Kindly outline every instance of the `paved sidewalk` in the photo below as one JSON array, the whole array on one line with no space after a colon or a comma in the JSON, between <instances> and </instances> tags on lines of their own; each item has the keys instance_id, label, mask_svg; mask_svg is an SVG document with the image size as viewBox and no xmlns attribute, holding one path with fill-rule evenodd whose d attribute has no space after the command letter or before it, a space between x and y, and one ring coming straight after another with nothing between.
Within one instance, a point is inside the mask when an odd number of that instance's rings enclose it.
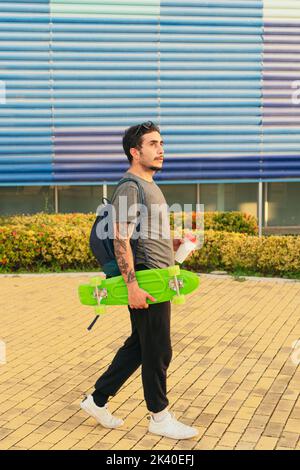
<instances>
[{"instance_id":1,"label":"paved sidewalk","mask_svg":"<svg viewBox=\"0 0 300 470\"><path fill-rule=\"evenodd\" d=\"M110 308L107 314L100 318L91 332L85 330L94 317L92 308L81 306L77 298L77 286L87 280L89 276L83 274L79 276L52 276L0 277L0 339L6 343L7 363L0 365L0 449L160 449L300 449L300 375L299 371L300 349L292 346L300 337L300 284L296 282L283 283L249 280L241 282L226 278L201 276L200 290L188 297L186 306L173 306L172 328L173 358L169 371L168 385L171 408L185 423L195 425L199 430L199 437L186 441L177 441L148 434L147 410L144 403L139 370L134 374L117 395L110 400L110 408L125 420L125 425L117 430L104 429L78 407L84 393L92 391L95 380L106 368L131 330L126 307Z\"/></svg>"}]
</instances>

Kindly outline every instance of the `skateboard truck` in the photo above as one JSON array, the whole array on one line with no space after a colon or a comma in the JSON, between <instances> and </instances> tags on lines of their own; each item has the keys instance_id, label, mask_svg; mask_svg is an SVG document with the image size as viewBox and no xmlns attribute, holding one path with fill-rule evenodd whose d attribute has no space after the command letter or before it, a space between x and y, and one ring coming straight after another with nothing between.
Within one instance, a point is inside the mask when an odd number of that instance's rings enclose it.
<instances>
[{"instance_id":1,"label":"skateboard truck","mask_svg":"<svg viewBox=\"0 0 300 470\"><path fill-rule=\"evenodd\" d=\"M177 265L171 267L169 267L168 270L170 276L175 277L169 281L169 287L173 290L175 290L177 295L173 297L172 301L174 304L181 305L185 303L185 296L182 294L180 294L180 290L183 286L183 281L177 278L178 275L180 275L180 267Z\"/></svg>"},{"instance_id":2,"label":"skateboard truck","mask_svg":"<svg viewBox=\"0 0 300 470\"><path fill-rule=\"evenodd\" d=\"M101 304L102 299L107 297L107 290L103 288L99 289L100 286L105 277L99 277L101 276L97 277L91 278L90 283L91 286L95 287L94 291L93 296L97 301L97 306L95 307L95 311L96 315L93 321L86 330L90 331L91 330L97 321L100 315L101 314L105 313L105 305Z\"/></svg>"},{"instance_id":3,"label":"skateboard truck","mask_svg":"<svg viewBox=\"0 0 300 470\"><path fill-rule=\"evenodd\" d=\"M183 281L182 279L174 279L169 281L169 286L172 290L176 291L179 296L178 288L179 289L181 289L184 285ZM177 280L177 286L176 284L176 280Z\"/></svg>"}]
</instances>

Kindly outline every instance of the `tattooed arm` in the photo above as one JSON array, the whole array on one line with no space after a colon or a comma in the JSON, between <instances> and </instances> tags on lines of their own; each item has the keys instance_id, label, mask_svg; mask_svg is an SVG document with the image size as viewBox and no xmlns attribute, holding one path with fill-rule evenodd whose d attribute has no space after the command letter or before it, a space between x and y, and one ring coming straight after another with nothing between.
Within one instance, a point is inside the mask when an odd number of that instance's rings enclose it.
<instances>
[{"instance_id":1,"label":"tattooed arm","mask_svg":"<svg viewBox=\"0 0 300 470\"><path fill-rule=\"evenodd\" d=\"M114 250L116 259L121 273L123 277L126 284L137 283L135 275L133 255L130 243L130 238L131 238L134 226L133 224L125 223L116 223L115 228Z\"/></svg>"},{"instance_id":2,"label":"tattooed arm","mask_svg":"<svg viewBox=\"0 0 300 470\"><path fill-rule=\"evenodd\" d=\"M148 297L151 301L156 301L152 296L142 289L140 289L135 275L133 254L130 243L130 239L134 228L134 224L115 223L115 231L114 246L115 256L120 270L128 289L128 302L131 308L148 308L146 301Z\"/></svg>"}]
</instances>

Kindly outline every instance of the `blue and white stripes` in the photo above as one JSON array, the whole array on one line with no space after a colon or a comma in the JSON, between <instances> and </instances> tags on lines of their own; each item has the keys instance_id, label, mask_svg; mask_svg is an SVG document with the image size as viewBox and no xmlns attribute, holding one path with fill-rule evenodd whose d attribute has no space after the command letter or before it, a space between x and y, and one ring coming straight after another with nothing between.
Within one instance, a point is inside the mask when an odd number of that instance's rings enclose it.
<instances>
[{"instance_id":1,"label":"blue and white stripes","mask_svg":"<svg viewBox=\"0 0 300 470\"><path fill-rule=\"evenodd\" d=\"M6 85L6 104L0 104L0 185L42 184L99 184L118 180L127 166L121 144L121 137L126 127L151 119L160 125L164 137L166 157L163 171L156 178L161 181L194 181L291 179L300 177L300 105L292 104L292 84L300 74L300 2L272 0L104 0L32 0L0 3L0 80Z\"/></svg>"}]
</instances>

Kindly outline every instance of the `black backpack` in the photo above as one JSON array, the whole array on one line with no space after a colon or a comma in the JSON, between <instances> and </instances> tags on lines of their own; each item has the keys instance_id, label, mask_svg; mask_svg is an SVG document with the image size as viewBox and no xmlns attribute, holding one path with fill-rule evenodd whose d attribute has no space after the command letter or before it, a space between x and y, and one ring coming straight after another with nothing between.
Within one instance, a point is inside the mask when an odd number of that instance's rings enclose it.
<instances>
[{"instance_id":1,"label":"black backpack","mask_svg":"<svg viewBox=\"0 0 300 470\"><path fill-rule=\"evenodd\" d=\"M122 178L118 184L110 201L106 198L102 198L102 205L100 209L100 213L97 216L92 228L89 241L91 250L107 277L113 277L121 274L115 258L113 240L113 227L110 208L115 196L117 188L122 184L126 182L131 181L137 185L138 191L138 203L145 205L145 196L143 188L137 180L130 178ZM136 250L138 241L138 237L130 240L130 242L135 261ZM144 240L141 238L143 245L146 260L149 260L144 246ZM137 232L140 231L140 222L135 229ZM104 224L104 219L107 222Z\"/></svg>"}]
</instances>

